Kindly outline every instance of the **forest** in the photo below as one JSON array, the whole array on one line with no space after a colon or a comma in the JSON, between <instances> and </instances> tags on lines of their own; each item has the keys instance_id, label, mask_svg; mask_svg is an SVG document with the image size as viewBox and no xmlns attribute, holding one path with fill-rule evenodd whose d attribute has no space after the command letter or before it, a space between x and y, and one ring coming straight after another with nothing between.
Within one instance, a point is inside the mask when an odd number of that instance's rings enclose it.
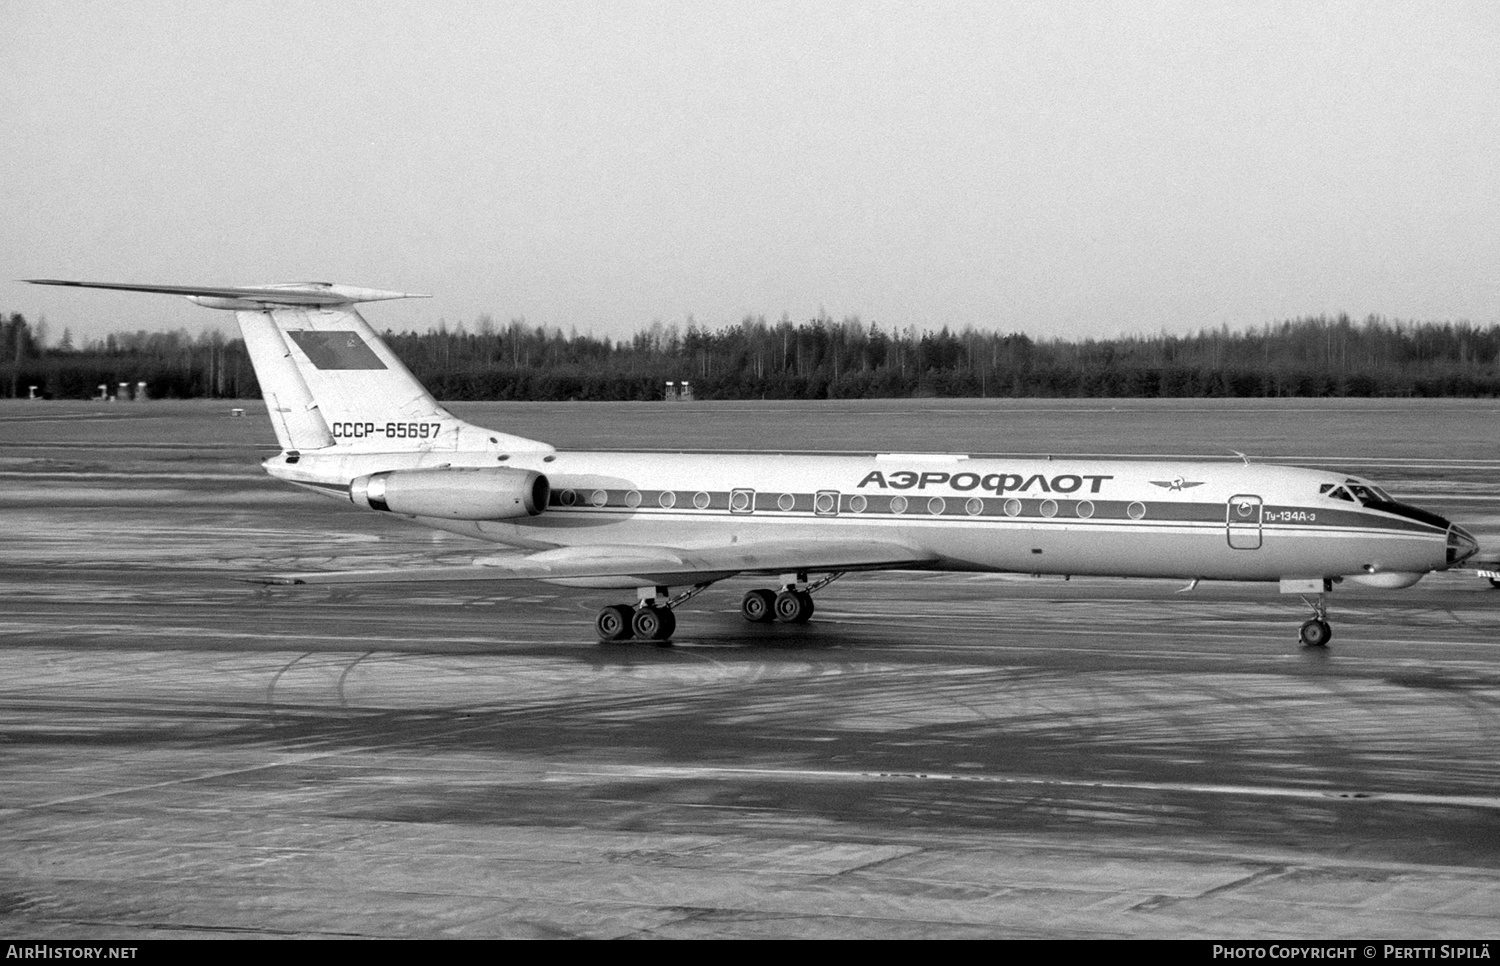
<instances>
[{"instance_id":1,"label":"forest","mask_svg":"<svg viewBox=\"0 0 1500 966\"><path fill-rule=\"evenodd\" d=\"M514 321L502 326L482 315L473 326L441 326L427 332L383 332L390 346L437 398L448 400L649 400L662 398L665 382L690 380L697 399L774 399L947 397L1493 397L1500 393L1500 325L1390 321L1374 315L1358 323L1343 316L1297 318L1236 332L1223 325L1184 335L1130 335L1107 339L1061 340L977 330L886 328L854 318L773 322L757 316L715 329L696 324L653 324L619 341ZM68 331L54 346L19 313L0 314L0 396L87 399L124 384L145 383L149 398L254 398L260 392L242 340L206 333L136 331L75 345Z\"/></svg>"}]
</instances>

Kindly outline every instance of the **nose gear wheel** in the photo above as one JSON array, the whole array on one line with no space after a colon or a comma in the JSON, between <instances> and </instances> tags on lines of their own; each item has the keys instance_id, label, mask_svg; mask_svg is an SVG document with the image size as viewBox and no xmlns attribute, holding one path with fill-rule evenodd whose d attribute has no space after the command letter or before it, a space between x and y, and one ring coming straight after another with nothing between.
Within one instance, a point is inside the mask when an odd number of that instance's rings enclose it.
<instances>
[{"instance_id":1,"label":"nose gear wheel","mask_svg":"<svg viewBox=\"0 0 1500 966\"><path fill-rule=\"evenodd\" d=\"M1325 647L1332 636L1332 630L1330 625L1326 620L1312 619L1305 622L1299 630L1299 640L1304 647Z\"/></svg>"},{"instance_id":2,"label":"nose gear wheel","mask_svg":"<svg viewBox=\"0 0 1500 966\"><path fill-rule=\"evenodd\" d=\"M1320 594L1314 602L1305 596L1301 598L1314 612L1313 617L1302 624L1299 630L1299 642L1306 647L1319 648L1326 647L1333 635L1331 626L1327 619L1327 610L1325 598Z\"/></svg>"}]
</instances>

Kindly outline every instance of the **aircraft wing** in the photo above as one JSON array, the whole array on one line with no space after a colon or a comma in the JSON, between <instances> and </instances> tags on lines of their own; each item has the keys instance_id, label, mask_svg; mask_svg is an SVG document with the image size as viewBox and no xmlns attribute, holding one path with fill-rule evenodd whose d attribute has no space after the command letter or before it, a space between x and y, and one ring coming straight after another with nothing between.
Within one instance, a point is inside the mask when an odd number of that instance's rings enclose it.
<instances>
[{"instance_id":1,"label":"aircraft wing","mask_svg":"<svg viewBox=\"0 0 1500 966\"><path fill-rule=\"evenodd\" d=\"M530 554L499 555L480 558L470 565L400 568L380 570L312 572L255 575L243 579L249 582L276 585L448 581L535 580L618 581L620 585L679 585L712 582L738 574L768 574L919 568L935 562L935 555L893 541L781 541L772 543L752 543L703 548L684 548L641 546L593 546L552 550Z\"/></svg>"}]
</instances>

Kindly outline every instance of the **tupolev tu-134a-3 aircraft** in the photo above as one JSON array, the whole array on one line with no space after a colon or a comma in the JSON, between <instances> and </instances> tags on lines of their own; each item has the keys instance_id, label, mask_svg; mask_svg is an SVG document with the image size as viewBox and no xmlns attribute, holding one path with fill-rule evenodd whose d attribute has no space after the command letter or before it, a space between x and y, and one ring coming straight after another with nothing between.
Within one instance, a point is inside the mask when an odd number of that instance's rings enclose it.
<instances>
[{"instance_id":1,"label":"tupolev tu-134a-3 aircraft","mask_svg":"<svg viewBox=\"0 0 1500 966\"><path fill-rule=\"evenodd\" d=\"M665 641L676 629L673 608L718 581L744 576L768 585L745 593L740 610L746 621L804 623L814 614L813 593L845 573L876 570L980 572L1275 582L1283 593L1299 594L1314 613L1299 629L1302 645L1323 647L1331 637L1324 595L1342 580L1384 588L1409 587L1427 573L1455 567L1477 553L1475 537L1437 514L1398 501L1368 480L1328 471L1230 461L989 458L939 454L803 455L559 451L542 442L474 426L452 415L427 392L354 308L355 303L420 296L322 283L206 288L29 279L38 284L177 294L204 306L234 311L283 451L262 464L271 476L356 506L512 549L462 566L247 576L266 585L526 579L577 587L634 591L635 601L605 606L595 622L599 639Z\"/></svg>"}]
</instances>

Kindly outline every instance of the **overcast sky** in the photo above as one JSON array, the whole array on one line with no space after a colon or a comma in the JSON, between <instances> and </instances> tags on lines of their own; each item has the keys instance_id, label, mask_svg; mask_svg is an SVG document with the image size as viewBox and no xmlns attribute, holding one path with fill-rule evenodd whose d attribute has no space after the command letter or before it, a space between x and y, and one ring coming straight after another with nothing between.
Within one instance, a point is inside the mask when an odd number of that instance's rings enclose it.
<instances>
[{"instance_id":1,"label":"overcast sky","mask_svg":"<svg viewBox=\"0 0 1500 966\"><path fill-rule=\"evenodd\" d=\"M28 276L195 284L321 279L434 294L434 300L370 307L376 327L419 327L492 315L620 337L658 320L724 326L750 314L806 320L821 311L891 326L992 328L1063 337L1248 325L1316 313L1500 322L1500 6L1492 2L872 3L421 2L408 4L0 0L0 133L0 306L88 339L113 329L201 326L218 314L163 296L86 293L13 284Z\"/></svg>"}]
</instances>

